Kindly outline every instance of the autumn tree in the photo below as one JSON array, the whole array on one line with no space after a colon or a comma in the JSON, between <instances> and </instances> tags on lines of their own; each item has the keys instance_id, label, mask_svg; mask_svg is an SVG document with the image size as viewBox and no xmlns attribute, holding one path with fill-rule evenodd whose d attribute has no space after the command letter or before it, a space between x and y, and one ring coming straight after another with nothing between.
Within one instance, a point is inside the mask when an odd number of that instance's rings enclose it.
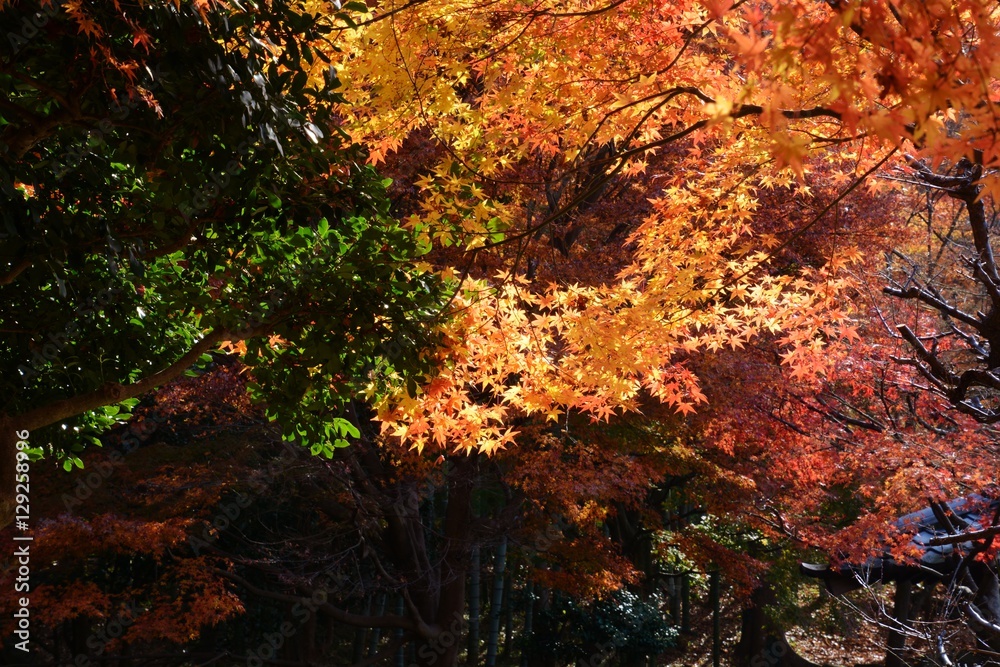
<instances>
[{"instance_id":1,"label":"autumn tree","mask_svg":"<svg viewBox=\"0 0 1000 667\"><path fill-rule=\"evenodd\" d=\"M762 190L794 181L808 187L809 155L834 162L844 196L906 144L938 159L993 159L986 146L992 117L984 98L993 30L987 9L973 2L954 15L920 6L829 4L802 5L614 3L608 6L482 6L472 3L380 5L355 29L347 31L338 67L347 86L346 127L354 137L373 146L371 161L379 162L403 146L421 151L433 165L413 174L407 221L429 243L444 245L449 272L476 277L458 303L469 303L464 325L453 321L469 371L453 362L419 406L400 396L381 403L389 428L413 442L445 445L450 432L426 416L454 398L476 418L450 430L465 445L489 449L510 442L502 425L507 409L553 417L568 408L605 418L647 392L688 413L703 398L695 380L678 362L689 351L740 345L761 331L786 330L787 363L808 369L819 347L842 334L835 295L845 284L835 272L853 252L844 247L825 272L810 266L782 276L766 265L780 241L753 226ZM592 270L587 281L563 280L558 267L539 279L544 246L567 257L586 235L594 207L634 186L654 195L652 206L608 231L612 238L627 232L630 250L610 275ZM840 195L814 214L790 221L801 233L835 211ZM463 387L479 385L498 390L495 405L466 401ZM493 349L489 340L521 340L517 348ZM935 47L916 48L924 32L933 36Z\"/></svg>"},{"instance_id":2,"label":"autumn tree","mask_svg":"<svg viewBox=\"0 0 1000 667\"><path fill-rule=\"evenodd\" d=\"M828 373L838 383L836 343L857 340L844 296L858 285L843 270L862 256L849 247L833 247L819 263L780 268L773 258L818 224L840 216L840 204L861 182L908 151L925 172L944 161L959 170L930 183L980 201L995 189L993 48L998 34L994 9L985 3L673 3L667 7L645 3L508 5L452 3L381 4L351 36L340 65L352 105L343 109L351 135L375 146L371 158L393 165L392 151L417 152L434 165L412 174L405 219L430 243L439 242L445 274L468 277L461 318L449 322L439 360L445 370L418 394L391 393L379 403L385 431L419 447L496 449L515 445L524 416L556 422L577 411L602 419L636 408L647 393L689 413L708 395L688 355L740 346L782 330L777 350L798 381ZM865 399L838 406L839 390L788 395L784 409L819 416L823 424L880 434L876 455L851 447L859 480L840 478L845 494L859 482L883 512L871 512L852 534L887 518L884 510L915 498L877 494L869 465L910 427L897 421L901 412L940 429L926 411L910 409L895 380L875 387ZM834 192L821 207L790 212L785 237L769 234L761 213L768 188L813 187L817 158L829 166ZM824 503L812 465L832 473L836 457L822 437L800 454L807 430L762 453L785 464L798 492L813 485L814 509ZM603 229L592 213L634 187L653 201ZM906 490L906 462L931 458L929 440L921 458L893 457L894 493ZM631 243L603 269L601 246L622 235ZM885 420L869 417L872 398L904 401L885 410ZM772 506L776 527L784 532L781 507Z\"/></svg>"},{"instance_id":3,"label":"autumn tree","mask_svg":"<svg viewBox=\"0 0 1000 667\"><path fill-rule=\"evenodd\" d=\"M934 508L957 497L983 493L990 499L995 493L998 445L992 424L996 423L997 313L996 267L992 248L996 217L994 200L985 190L990 174L981 163L964 160L935 167L910 155L890 178L903 183L914 201L912 217L923 233L910 244L899 247L888 257L881 275L887 300L879 313L898 345L894 361L911 370L910 402L942 406L937 409L958 414L930 422L921 420L921 410L912 410L914 417L941 435L957 437L961 441L950 444L947 464L923 466L924 484L941 484L944 488L927 493L923 505ZM966 649L997 649L998 563L994 544L1000 512L985 511L974 526L962 520L944 522L945 534L935 536L944 549L954 549L947 564L955 570L950 579L943 579L946 603L962 610L962 618L977 640L970 646L949 622L937 628L913 623L914 635L924 638L944 661ZM922 556L913 549L897 558L904 564ZM960 466L967 469L957 480L953 470ZM933 579L924 587L932 591L938 582Z\"/></svg>"},{"instance_id":4,"label":"autumn tree","mask_svg":"<svg viewBox=\"0 0 1000 667\"><path fill-rule=\"evenodd\" d=\"M898 526L896 518L972 493L989 493L995 481L996 435L992 427L953 409L945 392L930 391L925 372L918 369L905 331L921 330L920 344L952 360L962 359L947 341L946 329L928 332L928 311L919 298L900 299L900 292L934 275L934 290L953 298L973 294L972 275L962 277L959 249L963 247L963 215L941 190L918 190L910 169L901 166L870 185L879 191L877 198L845 200L840 216L876 216L884 232L866 242L869 248L882 247L853 269L857 282L853 297L858 339L830 352L835 361L821 378L801 378L780 370L775 350L759 340L740 353L717 354L695 367L705 382L709 403L694 419L707 446L701 455L744 480L744 494L734 494L726 518L742 517L770 541L782 542L822 560L830 559L832 568L861 574L874 560L885 558L905 571L921 553L909 542L917 526ZM966 585L952 577L959 560L950 559L923 572L925 582L915 587L907 631L891 633L886 659L900 660L908 634L910 651L945 652L952 659L973 646L963 636L958 619L938 616L938 610L964 604L954 586ZM863 237L872 224L855 221L836 234L831 226L802 236L799 252L784 254L788 260L810 262L802 248L842 242L845 235ZM780 628L741 637L739 656L747 663L766 647L767 634L780 639ZM961 553L974 557L984 544L966 540ZM973 566L977 577L989 576L987 561ZM876 585L882 579L861 577L854 585ZM716 388L752 387L754 392L712 391ZM961 536L940 535L945 548ZM975 249L970 235L964 248ZM894 628L896 620L880 619Z\"/></svg>"}]
</instances>

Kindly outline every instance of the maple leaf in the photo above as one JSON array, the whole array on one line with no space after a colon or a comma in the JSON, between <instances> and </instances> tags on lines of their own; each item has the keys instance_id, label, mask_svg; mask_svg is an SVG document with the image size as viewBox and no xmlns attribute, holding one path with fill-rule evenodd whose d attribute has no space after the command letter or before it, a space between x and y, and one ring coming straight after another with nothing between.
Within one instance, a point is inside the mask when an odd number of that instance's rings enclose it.
<instances>
[{"instance_id":1,"label":"maple leaf","mask_svg":"<svg viewBox=\"0 0 1000 667\"><path fill-rule=\"evenodd\" d=\"M737 52L741 57L743 61L750 65L751 69L759 69L764 61L765 51L771 40L770 36L765 37L758 35L755 27L751 26L749 32L745 34L737 30L730 31L729 36L735 43Z\"/></svg>"}]
</instances>

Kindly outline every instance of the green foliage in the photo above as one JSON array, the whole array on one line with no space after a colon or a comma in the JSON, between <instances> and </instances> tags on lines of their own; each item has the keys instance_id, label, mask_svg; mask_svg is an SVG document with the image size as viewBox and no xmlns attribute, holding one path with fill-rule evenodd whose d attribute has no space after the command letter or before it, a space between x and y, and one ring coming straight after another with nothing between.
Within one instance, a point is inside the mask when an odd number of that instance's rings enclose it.
<instances>
[{"instance_id":1,"label":"green foliage","mask_svg":"<svg viewBox=\"0 0 1000 667\"><path fill-rule=\"evenodd\" d=\"M446 302L440 283L407 264L417 253L416 240L389 217L385 180L365 164L364 150L347 143L331 109L340 99L334 70L318 80L302 68L323 55L309 44L332 38L348 11L333 17L312 14L295 3L260 2L243 11L238 5L200 15L197 7L167 3L88 4L84 16L100 30L83 32L79 17L52 10L44 27L0 55L0 253L0 389L5 397L4 413L14 416L118 384L129 385L168 367L208 334L225 331L224 340L247 339L247 361L257 377L256 397L295 431L291 435L327 455L357 433L336 418L371 370L389 370L404 378L424 373L417 350L427 345L426 324ZM43 435L69 466L80 464L77 452L110 425L128 417L128 405L90 407ZM17 27L39 7L22 2L0 11L2 24Z\"/></svg>"},{"instance_id":2,"label":"green foliage","mask_svg":"<svg viewBox=\"0 0 1000 667\"><path fill-rule=\"evenodd\" d=\"M552 606L538 615L537 625L533 634L531 650L567 663L582 661L588 665L601 663L615 654L625 659L658 654L675 645L678 629L669 625L656 605L625 589L619 589L609 596L586 605L562 595L555 596Z\"/></svg>"}]
</instances>

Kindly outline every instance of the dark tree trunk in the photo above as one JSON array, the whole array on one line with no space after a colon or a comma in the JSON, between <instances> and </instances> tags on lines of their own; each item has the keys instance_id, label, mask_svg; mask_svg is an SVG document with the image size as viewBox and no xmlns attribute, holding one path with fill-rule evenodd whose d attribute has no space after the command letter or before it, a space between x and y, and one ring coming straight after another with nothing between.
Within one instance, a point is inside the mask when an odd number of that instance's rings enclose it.
<instances>
[{"instance_id":1,"label":"dark tree trunk","mask_svg":"<svg viewBox=\"0 0 1000 667\"><path fill-rule=\"evenodd\" d=\"M344 456L361 491L372 497L381 499L380 513L386 522L379 535L381 549L392 568L379 566L394 591L392 604L387 605L387 594L383 592L378 599L378 616L384 616L387 606L394 607L392 617L407 619L403 625L395 624L390 641L379 644L382 634L377 628L369 640L368 657L383 665L405 663L409 655L417 667L455 667L465 633L466 578L469 572L470 549L473 542L472 494L478 476L478 454L453 456L446 465L447 482L443 491L443 512L435 517L429 501L423 500L420 485L397 481L392 462L383 458L378 447L351 447ZM431 558L429 536L432 531L438 536L434 544L435 558Z\"/></svg>"},{"instance_id":2,"label":"dark tree trunk","mask_svg":"<svg viewBox=\"0 0 1000 667\"><path fill-rule=\"evenodd\" d=\"M681 625L681 587L680 580L683 575L675 574L670 574L667 578L667 584L670 603L670 612L671 620L674 625Z\"/></svg>"},{"instance_id":3,"label":"dark tree trunk","mask_svg":"<svg viewBox=\"0 0 1000 667\"><path fill-rule=\"evenodd\" d=\"M369 658L373 657L378 651L378 646L381 636L381 628L373 628L368 653ZM376 615L380 616L384 614L386 609L387 594L381 593L379 599Z\"/></svg>"},{"instance_id":4,"label":"dark tree trunk","mask_svg":"<svg viewBox=\"0 0 1000 667\"><path fill-rule=\"evenodd\" d=\"M367 629L362 627L356 629L352 650L352 665L362 661L364 657L364 647ZM363 610L363 615L371 615L373 603L373 595L368 595L365 599Z\"/></svg>"},{"instance_id":5,"label":"dark tree trunk","mask_svg":"<svg viewBox=\"0 0 1000 667\"><path fill-rule=\"evenodd\" d=\"M470 551L470 536L472 520L472 495L478 463L478 454L472 454L457 459L448 488L448 501L444 519L440 579L440 597L435 622L446 634L450 634L453 627L461 629L464 618L464 610L466 601L465 582L469 567ZM436 667L454 667L457 663L461 638L456 635L450 646L442 647L441 659L434 663Z\"/></svg>"},{"instance_id":6,"label":"dark tree trunk","mask_svg":"<svg viewBox=\"0 0 1000 667\"><path fill-rule=\"evenodd\" d=\"M721 612L720 589L720 575L718 569L710 574L710 593L712 612L713 633L712 646L712 655L713 667L719 667L721 660Z\"/></svg>"},{"instance_id":7,"label":"dark tree trunk","mask_svg":"<svg viewBox=\"0 0 1000 667\"><path fill-rule=\"evenodd\" d=\"M681 593L682 597L681 618L681 632L687 634L691 634L690 615L690 573L685 572L682 579Z\"/></svg>"},{"instance_id":8,"label":"dark tree trunk","mask_svg":"<svg viewBox=\"0 0 1000 667\"><path fill-rule=\"evenodd\" d=\"M525 614L522 635L520 639L521 655L521 659L520 663L522 667L526 667L528 663L528 647L530 643L533 631L534 605L534 587L532 581L528 581L524 591Z\"/></svg>"},{"instance_id":9,"label":"dark tree trunk","mask_svg":"<svg viewBox=\"0 0 1000 667\"><path fill-rule=\"evenodd\" d=\"M504 636L503 651L502 655L505 660L510 660L511 652L513 625L513 603L512 596L513 588L511 575L508 573L505 577L503 597L504 603Z\"/></svg>"},{"instance_id":10,"label":"dark tree trunk","mask_svg":"<svg viewBox=\"0 0 1000 667\"><path fill-rule=\"evenodd\" d=\"M399 642L399 646L396 650L395 657L395 667L405 667L405 644L402 643L404 635L403 629L399 629L394 632L394 639ZM396 613L401 616L405 614L405 601L402 595L397 600Z\"/></svg>"},{"instance_id":11,"label":"dark tree trunk","mask_svg":"<svg viewBox=\"0 0 1000 667\"><path fill-rule=\"evenodd\" d=\"M478 663L480 644L481 591L480 572L480 550L478 546L472 548L469 597L468 607L469 611L469 624L467 658L467 666L476 667Z\"/></svg>"},{"instance_id":12,"label":"dark tree trunk","mask_svg":"<svg viewBox=\"0 0 1000 667\"><path fill-rule=\"evenodd\" d=\"M752 593L750 606L742 612L740 638L734 652L733 664L739 667L818 667L816 664L797 654L787 642L784 631L777 627L765 612L765 607L775 602L775 597L769 585L763 584Z\"/></svg>"},{"instance_id":13,"label":"dark tree trunk","mask_svg":"<svg viewBox=\"0 0 1000 667\"><path fill-rule=\"evenodd\" d=\"M893 616L898 624L907 625L910 618L912 583L908 580L896 581L894 600ZM902 658L906 643L906 635L895 629L890 629L888 639L888 646L885 661L885 667L904 667L906 661Z\"/></svg>"},{"instance_id":14,"label":"dark tree trunk","mask_svg":"<svg viewBox=\"0 0 1000 667\"><path fill-rule=\"evenodd\" d=\"M499 637L499 631L503 598L504 575L505 571L507 550L507 537L503 536L497 548L494 561L494 584L490 607L488 644L486 660L486 667L495 667Z\"/></svg>"}]
</instances>

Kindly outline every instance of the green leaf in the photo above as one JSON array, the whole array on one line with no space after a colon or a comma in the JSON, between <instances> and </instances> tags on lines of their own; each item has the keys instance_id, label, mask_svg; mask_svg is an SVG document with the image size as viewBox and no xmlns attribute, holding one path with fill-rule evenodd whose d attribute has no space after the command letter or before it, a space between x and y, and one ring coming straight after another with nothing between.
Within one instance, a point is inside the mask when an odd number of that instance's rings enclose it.
<instances>
[{"instance_id":1,"label":"green leaf","mask_svg":"<svg viewBox=\"0 0 1000 667\"><path fill-rule=\"evenodd\" d=\"M338 418L340 432L355 438L359 438L361 434L359 429L353 425L350 421L342 418Z\"/></svg>"}]
</instances>

